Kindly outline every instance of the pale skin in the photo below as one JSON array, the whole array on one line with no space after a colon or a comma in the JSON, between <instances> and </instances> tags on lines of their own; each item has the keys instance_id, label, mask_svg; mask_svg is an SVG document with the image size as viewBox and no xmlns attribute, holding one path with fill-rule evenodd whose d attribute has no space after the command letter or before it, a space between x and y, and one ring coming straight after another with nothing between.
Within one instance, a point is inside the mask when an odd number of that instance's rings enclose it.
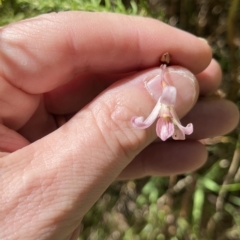
<instances>
[{"instance_id":1,"label":"pale skin","mask_svg":"<svg viewBox=\"0 0 240 240\"><path fill-rule=\"evenodd\" d=\"M199 92L202 97L217 90L221 80L221 71L219 65L212 59L211 50L207 43L196 37L155 20L113 14L69 12L67 13L49 14L17 23L1 28L0 33L0 123L0 148L1 152L0 169L1 173L0 184L0 239L77 239L81 219L111 183L118 179L138 178L151 175L169 175L192 171L203 165L207 158L206 149L197 140L227 133L235 127L239 118L238 111L234 104L226 100L201 98L197 101ZM156 135L154 126L145 130L133 129L130 123L132 117L138 115L147 115L156 103L144 86L144 81L158 70L160 56L167 51L171 54L171 65L179 65L188 69L197 77L197 82L191 82L186 79L172 79L181 97L184 91L191 92L187 97L178 99L177 112L180 117L185 116L182 122L193 122L194 132L184 141L155 142Z\"/></svg>"}]
</instances>

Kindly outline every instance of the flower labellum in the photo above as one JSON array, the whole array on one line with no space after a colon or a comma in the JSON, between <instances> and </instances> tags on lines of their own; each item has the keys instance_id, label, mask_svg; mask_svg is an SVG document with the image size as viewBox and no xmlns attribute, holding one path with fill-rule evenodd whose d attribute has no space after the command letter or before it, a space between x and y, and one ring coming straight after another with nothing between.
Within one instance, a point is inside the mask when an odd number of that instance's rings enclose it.
<instances>
[{"instance_id":1,"label":"flower labellum","mask_svg":"<svg viewBox=\"0 0 240 240\"><path fill-rule=\"evenodd\" d=\"M145 129L149 127L157 120L156 128L156 132L159 138L164 141L171 137L176 140L184 140L186 135L190 135L193 131L193 126L190 122L186 127L182 126L174 108L177 92L175 87L171 86L165 86L161 95L152 111L148 117L144 121L144 117L140 116L141 117L133 117L131 121L134 128Z\"/></svg>"}]
</instances>

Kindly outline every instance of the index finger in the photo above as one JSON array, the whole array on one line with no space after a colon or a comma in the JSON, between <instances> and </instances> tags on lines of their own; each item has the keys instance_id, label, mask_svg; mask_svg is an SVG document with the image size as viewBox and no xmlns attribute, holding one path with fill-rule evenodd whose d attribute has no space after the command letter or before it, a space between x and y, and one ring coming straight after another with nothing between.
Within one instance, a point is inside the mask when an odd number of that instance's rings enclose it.
<instances>
[{"instance_id":1,"label":"index finger","mask_svg":"<svg viewBox=\"0 0 240 240\"><path fill-rule=\"evenodd\" d=\"M172 63L180 65L187 68L194 73L200 72L207 67L211 59L211 51L209 46L205 42L190 34L172 27L156 20L147 18L108 13L70 12L62 12L43 15L35 18L6 26L0 30L0 41L1 47L0 52L1 60L0 71L5 79L27 92L35 94L49 91L65 83L78 73L83 72L112 73L127 72L152 67L159 64L159 58L164 52L168 51L172 57Z\"/></svg>"}]
</instances>

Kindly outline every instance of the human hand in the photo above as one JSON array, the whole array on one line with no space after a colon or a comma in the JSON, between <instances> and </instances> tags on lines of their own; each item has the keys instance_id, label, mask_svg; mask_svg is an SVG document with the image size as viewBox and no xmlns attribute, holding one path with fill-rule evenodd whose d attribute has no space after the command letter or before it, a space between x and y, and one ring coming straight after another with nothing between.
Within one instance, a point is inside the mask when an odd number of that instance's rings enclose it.
<instances>
[{"instance_id":1,"label":"human hand","mask_svg":"<svg viewBox=\"0 0 240 240\"><path fill-rule=\"evenodd\" d=\"M197 140L226 133L234 128L238 121L238 109L227 100L198 98L198 84L201 96L215 91L219 85L222 74L217 63L211 59L211 50L205 42L189 34L152 19L103 13L68 12L44 15L7 26L0 30L1 53L0 78L0 103L1 107L0 146L2 157L0 161L1 171L1 212L0 239L77 239L81 219L110 184L117 179L136 178L148 175L170 175L194 170L206 161L207 151ZM168 69L172 83L178 90L176 109L180 117L184 116L183 123L193 122L195 132L184 141L152 142L157 138L154 127L144 130L134 129L129 122L134 115L147 116L154 105L157 92L151 88L149 93L144 85L158 74L159 57L166 51L172 55L172 64L187 68L197 76L198 83L189 72L173 66Z\"/></svg>"}]
</instances>

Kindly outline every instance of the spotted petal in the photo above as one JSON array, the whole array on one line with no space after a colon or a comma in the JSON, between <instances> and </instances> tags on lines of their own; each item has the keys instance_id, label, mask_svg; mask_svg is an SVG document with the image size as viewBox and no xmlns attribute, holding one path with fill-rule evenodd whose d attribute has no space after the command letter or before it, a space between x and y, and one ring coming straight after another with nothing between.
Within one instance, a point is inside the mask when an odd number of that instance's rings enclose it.
<instances>
[{"instance_id":1,"label":"spotted petal","mask_svg":"<svg viewBox=\"0 0 240 240\"><path fill-rule=\"evenodd\" d=\"M185 139L185 135L189 135L192 134L193 130L193 125L194 124L190 123L185 127L182 125L174 109L175 108L171 108L171 112L170 110L173 120L173 121L176 126L175 125L175 130L173 135L173 139L178 140L183 140Z\"/></svg>"}]
</instances>

